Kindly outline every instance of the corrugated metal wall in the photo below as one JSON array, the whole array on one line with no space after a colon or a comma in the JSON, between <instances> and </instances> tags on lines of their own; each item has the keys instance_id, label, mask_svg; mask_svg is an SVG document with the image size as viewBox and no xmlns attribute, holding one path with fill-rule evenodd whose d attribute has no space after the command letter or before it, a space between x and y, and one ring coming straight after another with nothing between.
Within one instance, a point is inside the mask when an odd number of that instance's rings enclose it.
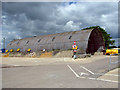
<instances>
[{"instance_id":1,"label":"corrugated metal wall","mask_svg":"<svg viewBox=\"0 0 120 90\"><path fill-rule=\"evenodd\" d=\"M85 53L88 46L88 40L92 31L94 30L92 29L86 29L88 30L83 30L70 32L58 33L56 34L46 35L34 37L21 39L19 40L12 41L12 42L8 44L7 48L8 50L13 49L14 49L15 52L18 49L16 48L20 48L22 52L26 52L28 48L31 48L32 51L38 51L43 49L50 50L56 49L60 49L64 50L71 49L73 44L73 41L76 41L77 44L79 49L81 49L85 51Z\"/></svg>"}]
</instances>

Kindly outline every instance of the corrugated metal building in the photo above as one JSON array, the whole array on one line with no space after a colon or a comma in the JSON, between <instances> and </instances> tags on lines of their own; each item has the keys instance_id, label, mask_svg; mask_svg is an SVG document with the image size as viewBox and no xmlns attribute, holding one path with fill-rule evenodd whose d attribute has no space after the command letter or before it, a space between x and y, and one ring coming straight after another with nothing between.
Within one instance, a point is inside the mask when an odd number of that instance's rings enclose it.
<instances>
[{"instance_id":1,"label":"corrugated metal building","mask_svg":"<svg viewBox=\"0 0 120 90\"><path fill-rule=\"evenodd\" d=\"M76 31L60 33L47 35L38 36L29 38L20 39L14 40L8 44L7 48L8 50L13 49L15 51L18 49L16 48L20 48L21 52L26 52L27 50L27 49L31 48L31 51L35 51L33 52L39 51L43 49L49 50L58 49L63 50L72 49L73 41L76 41L76 43L78 47L78 49L83 50L85 54L86 53L93 53L97 51L97 50L104 49L105 47L102 34L97 28L95 29L91 29Z\"/></svg>"}]
</instances>

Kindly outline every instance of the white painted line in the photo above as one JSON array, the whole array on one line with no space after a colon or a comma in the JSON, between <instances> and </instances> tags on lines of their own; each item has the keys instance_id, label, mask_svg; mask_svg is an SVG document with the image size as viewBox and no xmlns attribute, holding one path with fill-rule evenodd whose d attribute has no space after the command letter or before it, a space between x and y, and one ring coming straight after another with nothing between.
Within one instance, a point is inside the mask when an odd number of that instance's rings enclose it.
<instances>
[{"instance_id":1,"label":"white painted line","mask_svg":"<svg viewBox=\"0 0 120 90\"><path fill-rule=\"evenodd\" d=\"M82 77L80 76L79 78L87 79L91 80L95 80L108 82L116 83L120 83L120 82L111 80L104 79L94 78L86 77Z\"/></svg>"},{"instance_id":2,"label":"white painted line","mask_svg":"<svg viewBox=\"0 0 120 90\"><path fill-rule=\"evenodd\" d=\"M82 75L80 76L85 75L89 75L89 74L82 72L78 74Z\"/></svg>"},{"instance_id":3,"label":"white painted line","mask_svg":"<svg viewBox=\"0 0 120 90\"><path fill-rule=\"evenodd\" d=\"M97 78L88 78L94 80Z\"/></svg>"},{"instance_id":4,"label":"white painted line","mask_svg":"<svg viewBox=\"0 0 120 90\"><path fill-rule=\"evenodd\" d=\"M93 72L84 67L80 65L79 66L92 74L95 74ZM75 61L73 58L71 59L74 61Z\"/></svg>"},{"instance_id":5,"label":"white painted line","mask_svg":"<svg viewBox=\"0 0 120 90\"><path fill-rule=\"evenodd\" d=\"M76 77L80 77L79 76L69 65L67 65L72 72L74 73Z\"/></svg>"},{"instance_id":6,"label":"white painted line","mask_svg":"<svg viewBox=\"0 0 120 90\"><path fill-rule=\"evenodd\" d=\"M112 80L100 79L96 79L99 80L106 81L110 82Z\"/></svg>"},{"instance_id":7,"label":"white painted line","mask_svg":"<svg viewBox=\"0 0 120 90\"><path fill-rule=\"evenodd\" d=\"M85 80L86 77L79 76L81 77L78 78L84 78Z\"/></svg>"},{"instance_id":8,"label":"white painted line","mask_svg":"<svg viewBox=\"0 0 120 90\"><path fill-rule=\"evenodd\" d=\"M98 78L97 80L110 82L119 83L118 81L109 80L105 79L100 79Z\"/></svg>"},{"instance_id":9,"label":"white painted line","mask_svg":"<svg viewBox=\"0 0 120 90\"><path fill-rule=\"evenodd\" d=\"M16 66L21 66L19 65L13 65Z\"/></svg>"},{"instance_id":10,"label":"white painted line","mask_svg":"<svg viewBox=\"0 0 120 90\"><path fill-rule=\"evenodd\" d=\"M118 76L116 77L120 76L120 75L113 74L109 74L101 73L94 73L97 75L103 75L114 76Z\"/></svg>"},{"instance_id":11,"label":"white painted line","mask_svg":"<svg viewBox=\"0 0 120 90\"><path fill-rule=\"evenodd\" d=\"M105 75L116 76L120 76L120 75L112 74L103 74Z\"/></svg>"},{"instance_id":12,"label":"white painted line","mask_svg":"<svg viewBox=\"0 0 120 90\"><path fill-rule=\"evenodd\" d=\"M95 74L93 72L84 67L80 65L79 66L92 74Z\"/></svg>"}]
</instances>

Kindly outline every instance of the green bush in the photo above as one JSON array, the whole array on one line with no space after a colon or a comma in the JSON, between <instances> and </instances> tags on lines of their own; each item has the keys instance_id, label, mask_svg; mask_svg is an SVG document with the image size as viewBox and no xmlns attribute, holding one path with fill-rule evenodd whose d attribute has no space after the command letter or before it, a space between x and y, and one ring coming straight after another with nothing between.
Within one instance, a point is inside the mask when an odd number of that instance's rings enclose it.
<instances>
[{"instance_id":1,"label":"green bush","mask_svg":"<svg viewBox=\"0 0 120 90\"><path fill-rule=\"evenodd\" d=\"M104 30L106 29L104 29L99 26L91 26L93 27L88 27L81 30L92 29L98 28L102 33L105 45L106 49L110 46L108 45L113 45L115 42L115 40L110 40L113 38L109 35L111 34L109 34Z\"/></svg>"}]
</instances>

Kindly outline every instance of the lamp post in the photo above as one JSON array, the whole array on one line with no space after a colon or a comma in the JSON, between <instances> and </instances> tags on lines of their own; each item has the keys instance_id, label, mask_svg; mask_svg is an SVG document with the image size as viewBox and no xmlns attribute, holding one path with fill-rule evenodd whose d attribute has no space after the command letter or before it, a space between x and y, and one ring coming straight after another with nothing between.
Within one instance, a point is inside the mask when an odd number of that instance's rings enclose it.
<instances>
[{"instance_id":1,"label":"lamp post","mask_svg":"<svg viewBox=\"0 0 120 90\"><path fill-rule=\"evenodd\" d=\"M5 38L3 38L3 49L5 49Z\"/></svg>"},{"instance_id":2,"label":"lamp post","mask_svg":"<svg viewBox=\"0 0 120 90\"><path fill-rule=\"evenodd\" d=\"M5 53L5 38L3 38L2 42L4 43L0 46L3 46L1 47L2 53Z\"/></svg>"}]
</instances>

